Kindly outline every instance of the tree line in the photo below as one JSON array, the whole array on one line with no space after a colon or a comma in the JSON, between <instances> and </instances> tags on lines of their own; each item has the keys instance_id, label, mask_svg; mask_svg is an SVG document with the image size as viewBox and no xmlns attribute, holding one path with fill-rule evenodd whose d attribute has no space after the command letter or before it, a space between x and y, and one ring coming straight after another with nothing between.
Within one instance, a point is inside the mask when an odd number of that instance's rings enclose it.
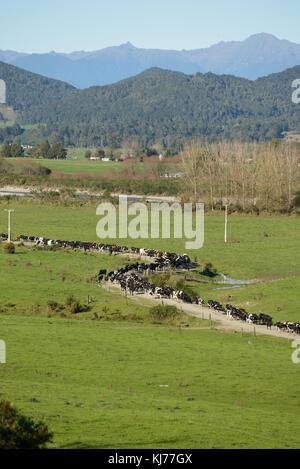
<instances>
[{"instance_id":1,"label":"tree line","mask_svg":"<svg viewBox=\"0 0 300 469\"><path fill-rule=\"evenodd\" d=\"M181 167L184 174L184 198L199 202L204 201L212 208L218 205L232 205L239 207L241 211L258 211L262 210L284 212L288 211L295 206L295 195L300 183L300 159L297 147L289 144L274 142L261 145L236 142L223 142L216 144L209 144L201 142L194 142L181 154Z\"/></svg>"},{"instance_id":2,"label":"tree line","mask_svg":"<svg viewBox=\"0 0 300 469\"><path fill-rule=\"evenodd\" d=\"M61 143L57 142L51 145L49 144L48 139L41 144L37 144L32 148L27 151L28 155L32 158L62 159L66 159L67 155L67 151ZM16 143L12 144L6 143L2 145L0 152L0 156L4 158L16 157L24 157L25 153L24 149L21 145Z\"/></svg>"},{"instance_id":3,"label":"tree line","mask_svg":"<svg viewBox=\"0 0 300 469\"><path fill-rule=\"evenodd\" d=\"M19 144L9 144L5 143L7 144L3 144L0 151L0 157L4 158L8 158L13 157L15 158L24 156L24 151L23 147Z\"/></svg>"},{"instance_id":4,"label":"tree line","mask_svg":"<svg viewBox=\"0 0 300 469\"><path fill-rule=\"evenodd\" d=\"M67 155L67 151L60 142L56 142L51 145L48 140L45 140L44 142L40 144L36 144L33 148L28 151L28 155L33 158L59 159L66 159Z\"/></svg>"}]
</instances>

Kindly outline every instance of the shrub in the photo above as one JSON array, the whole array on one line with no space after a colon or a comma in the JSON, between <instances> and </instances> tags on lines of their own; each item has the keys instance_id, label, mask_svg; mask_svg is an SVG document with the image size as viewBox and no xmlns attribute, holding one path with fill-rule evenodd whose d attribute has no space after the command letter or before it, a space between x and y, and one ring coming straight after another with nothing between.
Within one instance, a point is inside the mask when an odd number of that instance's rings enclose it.
<instances>
[{"instance_id":1,"label":"shrub","mask_svg":"<svg viewBox=\"0 0 300 469\"><path fill-rule=\"evenodd\" d=\"M171 278L170 273L166 272L168 273L160 274L150 275L149 278L150 282L157 286L157 287L166 286L167 286Z\"/></svg>"},{"instance_id":2,"label":"shrub","mask_svg":"<svg viewBox=\"0 0 300 469\"><path fill-rule=\"evenodd\" d=\"M69 310L71 314L75 314L79 313L84 309L78 300L74 300L69 307Z\"/></svg>"},{"instance_id":3,"label":"shrub","mask_svg":"<svg viewBox=\"0 0 300 469\"><path fill-rule=\"evenodd\" d=\"M7 401L0 401L0 449L40 449L45 448L46 444L51 441L53 437L53 433L50 432L46 424L40 421L36 422L30 418L23 415Z\"/></svg>"},{"instance_id":4,"label":"shrub","mask_svg":"<svg viewBox=\"0 0 300 469\"><path fill-rule=\"evenodd\" d=\"M207 262L203 262L202 265L203 270L201 274L209 277L215 277L217 274L217 269L215 269L211 263Z\"/></svg>"},{"instance_id":5,"label":"shrub","mask_svg":"<svg viewBox=\"0 0 300 469\"><path fill-rule=\"evenodd\" d=\"M300 208L300 191L296 193L293 203L294 207L299 208Z\"/></svg>"},{"instance_id":6,"label":"shrub","mask_svg":"<svg viewBox=\"0 0 300 469\"><path fill-rule=\"evenodd\" d=\"M66 302L66 306L72 306L70 305L74 302L74 298L73 295L69 295L71 296L67 297Z\"/></svg>"},{"instance_id":7,"label":"shrub","mask_svg":"<svg viewBox=\"0 0 300 469\"><path fill-rule=\"evenodd\" d=\"M156 306L151 308L150 311L150 315L153 319L158 320L173 320L179 317L180 316L180 312L175 306L167 305L158 305Z\"/></svg>"},{"instance_id":8,"label":"shrub","mask_svg":"<svg viewBox=\"0 0 300 469\"><path fill-rule=\"evenodd\" d=\"M71 314L76 314L81 312L87 309L87 308L82 305L81 305L80 301L74 298L72 294L71 296L68 297L66 301L66 305L68 309Z\"/></svg>"},{"instance_id":9,"label":"shrub","mask_svg":"<svg viewBox=\"0 0 300 469\"><path fill-rule=\"evenodd\" d=\"M186 288L186 284L184 279L182 278L178 279L175 285L175 290L185 291L183 290Z\"/></svg>"},{"instance_id":10,"label":"shrub","mask_svg":"<svg viewBox=\"0 0 300 469\"><path fill-rule=\"evenodd\" d=\"M55 311L59 309L60 309L60 305L57 302L50 300L47 302L47 306L48 310Z\"/></svg>"},{"instance_id":11,"label":"shrub","mask_svg":"<svg viewBox=\"0 0 300 469\"><path fill-rule=\"evenodd\" d=\"M15 252L15 245L13 243L5 242L1 245L3 246L4 253L9 254L14 254Z\"/></svg>"}]
</instances>

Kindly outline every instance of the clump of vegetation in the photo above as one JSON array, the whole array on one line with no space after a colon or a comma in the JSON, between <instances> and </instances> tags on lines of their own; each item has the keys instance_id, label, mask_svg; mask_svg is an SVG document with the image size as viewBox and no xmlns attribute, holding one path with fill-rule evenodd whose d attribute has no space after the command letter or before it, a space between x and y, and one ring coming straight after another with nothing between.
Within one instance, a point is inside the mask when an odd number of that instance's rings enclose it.
<instances>
[{"instance_id":1,"label":"clump of vegetation","mask_svg":"<svg viewBox=\"0 0 300 469\"><path fill-rule=\"evenodd\" d=\"M213 267L213 265L209 262L203 262L202 265L202 270L201 274L209 277L213 277L217 276L217 269Z\"/></svg>"},{"instance_id":2,"label":"clump of vegetation","mask_svg":"<svg viewBox=\"0 0 300 469\"><path fill-rule=\"evenodd\" d=\"M13 243L9 242L4 242L2 245L3 249L5 254L14 254L15 252L15 245Z\"/></svg>"},{"instance_id":3,"label":"clump of vegetation","mask_svg":"<svg viewBox=\"0 0 300 469\"><path fill-rule=\"evenodd\" d=\"M154 320L164 321L167 320L171 320L179 319L181 314L179 310L174 306L168 305L158 305L156 306L151 308L149 313L151 318Z\"/></svg>"},{"instance_id":4,"label":"clump of vegetation","mask_svg":"<svg viewBox=\"0 0 300 469\"><path fill-rule=\"evenodd\" d=\"M145 279L150 281L149 282L151 283L158 287L162 286L166 286L169 285L171 277L170 273L166 272L168 273L162 274L154 274L149 276L145 276Z\"/></svg>"},{"instance_id":5,"label":"clump of vegetation","mask_svg":"<svg viewBox=\"0 0 300 469\"><path fill-rule=\"evenodd\" d=\"M175 286L175 290L180 291L184 291L186 287L186 283L184 279L185 278L180 278L176 281Z\"/></svg>"},{"instance_id":6,"label":"clump of vegetation","mask_svg":"<svg viewBox=\"0 0 300 469\"><path fill-rule=\"evenodd\" d=\"M68 297L66 301L66 306L70 313L73 314L77 314L79 313L87 310L87 307L82 305L79 300L74 298L72 294L71 296Z\"/></svg>"},{"instance_id":7,"label":"clump of vegetation","mask_svg":"<svg viewBox=\"0 0 300 469\"><path fill-rule=\"evenodd\" d=\"M61 304L53 300L49 300L47 303L47 311L51 316L51 313L60 313L59 316L62 317L66 317L67 315L66 313L74 314L78 314L78 313L87 311L91 308L87 305L82 305L78 299L74 298L74 296L70 295L66 300L65 304Z\"/></svg>"},{"instance_id":8,"label":"clump of vegetation","mask_svg":"<svg viewBox=\"0 0 300 469\"><path fill-rule=\"evenodd\" d=\"M55 301L49 300L47 303L47 309L50 311L58 311L62 309L62 305L61 305Z\"/></svg>"},{"instance_id":9,"label":"clump of vegetation","mask_svg":"<svg viewBox=\"0 0 300 469\"><path fill-rule=\"evenodd\" d=\"M51 441L54 433L50 432L46 424L40 421L36 422L32 419L23 415L7 401L0 401L0 449L41 449L45 448L46 444Z\"/></svg>"},{"instance_id":10,"label":"clump of vegetation","mask_svg":"<svg viewBox=\"0 0 300 469\"><path fill-rule=\"evenodd\" d=\"M300 191L298 191L295 196L294 201L293 200L294 207L299 208L300 208Z\"/></svg>"}]
</instances>

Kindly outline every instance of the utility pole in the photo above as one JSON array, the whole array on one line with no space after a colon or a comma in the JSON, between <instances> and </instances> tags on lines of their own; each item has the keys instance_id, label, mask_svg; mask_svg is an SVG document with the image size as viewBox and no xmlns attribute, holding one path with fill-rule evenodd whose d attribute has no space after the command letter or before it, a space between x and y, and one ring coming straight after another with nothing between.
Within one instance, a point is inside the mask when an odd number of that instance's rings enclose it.
<instances>
[{"instance_id":1,"label":"utility pole","mask_svg":"<svg viewBox=\"0 0 300 469\"><path fill-rule=\"evenodd\" d=\"M228 206L226 203L225 208L225 243L227 243L228 239Z\"/></svg>"},{"instance_id":2,"label":"utility pole","mask_svg":"<svg viewBox=\"0 0 300 469\"><path fill-rule=\"evenodd\" d=\"M6 209L4 210L8 212L8 243L12 242L11 241L11 213L15 211L16 210L10 209Z\"/></svg>"}]
</instances>

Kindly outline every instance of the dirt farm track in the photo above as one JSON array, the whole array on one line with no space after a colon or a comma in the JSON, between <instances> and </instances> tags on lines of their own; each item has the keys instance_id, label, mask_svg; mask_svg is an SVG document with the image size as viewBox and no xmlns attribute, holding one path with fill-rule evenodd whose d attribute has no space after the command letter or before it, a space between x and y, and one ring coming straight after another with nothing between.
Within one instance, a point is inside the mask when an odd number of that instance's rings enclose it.
<instances>
[{"instance_id":1,"label":"dirt farm track","mask_svg":"<svg viewBox=\"0 0 300 469\"><path fill-rule=\"evenodd\" d=\"M185 303L179 300L167 299L163 299L163 300L155 298L148 294L135 294L132 298L139 302L143 299L149 300L154 303L162 303L166 305L170 305L175 306L183 311L187 314L201 319L210 320L217 323L213 328L223 330L229 330L241 333L248 333L253 335L257 335L261 334L266 335L293 340L298 337L294 334L278 331L274 325L271 330L266 327L268 326L256 325L246 323L229 318L225 315L207 307L198 305ZM115 292L117 294L121 294L121 290L117 284L108 282L103 287L111 292Z\"/></svg>"}]
</instances>

